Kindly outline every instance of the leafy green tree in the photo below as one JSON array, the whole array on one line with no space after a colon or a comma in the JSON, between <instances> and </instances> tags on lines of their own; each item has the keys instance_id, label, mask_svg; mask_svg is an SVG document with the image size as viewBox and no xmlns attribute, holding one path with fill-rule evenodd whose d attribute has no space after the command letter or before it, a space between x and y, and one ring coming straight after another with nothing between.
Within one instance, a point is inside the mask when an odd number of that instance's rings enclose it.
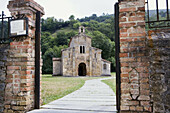
<instances>
[{"instance_id":1,"label":"leafy green tree","mask_svg":"<svg viewBox=\"0 0 170 113\"><path fill-rule=\"evenodd\" d=\"M110 49L113 49L112 44L108 37L105 36L105 35L98 31L94 31L96 32L93 32L92 42L92 46L103 50L102 53L102 58L107 59L111 56L111 52L112 50Z\"/></svg>"},{"instance_id":2,"label":"leafy green tree","mask_svg":"<svg viewBox=\"0 0 170 113\"><path fill-rule=\"evenodd\" d=\"M66 31L66 36L69 40L72 36L73 38L77 33L78 32L71 30L73 31L67 32Z\"/></svg>"},{"instance_id":3,"label":"leafy green tree","mask_svg":"<svg viewBox=\"0 0 170 113\"><path fill-rule=\"evenodd\" d=\"M73 15L72 14L69 18L70 21L75 20L75 16Z\"/></svg>"},{"instance_id":4,"label":"leafy green tree","mask_svg":"<svg viewBox=\"0 0 170 113\"><path fill-rule=\"evenodd\" d=\"M45 53L43 56L43 68L42 66L43 73L50 74L52 73L52 63L53 53L53 49L51 48L49 48Z\"/></svg>"},{"instance_id":5,"label":"leafy green tree","mask_svg":"<svg viewBox=\"0 0 170 113\"><path fill-rule=\"evenodd\" d=\"M50 32L42 32L41 37L41 47L42 55L44 55L44 54L49 47L49 41L51 34Z\"/></svg>"},{"instance_id":6,"label":"leafy green tree","mask_svg":"<svg viewBox=\"0 0 170 113\"><path fill-rule=\"evenodd\" d=\"M89 26L89 22L82 22L81 25L85 27L88 27Z\"/></svg>"},{"instance_id":7,"label":"leafy green tree","mask_svg":"<svg viewBox=\"0 0 170 113\"><path fill-rule=\"evenodd\" d=\"M99 28L99 23L98 22L94 20L90 20L89 24L89 28L93 31L97 30L98 26Z\"/></svg>"},{"instance_id":8,"label":"leafy green tree","mask_svg":"<svg viewBox=\"0 0 170 113\"><path fill-rule=\"evenodd\" d=\"M42 31L48 31L52 33L55 32L57 24L57 20L53 17L51 17L47 18L47 19L42 21Z\"/></svg>"},{"instance_id":9,"label":"leafy green tree","mask_svg":"<svg viewBox=\"0 0 170 113\"><path fill-rule=\"evenodd\" d=\"M66 37L66 33L64 32L59 32L58 31L57 36L55 39L55 43L56 41L58 46L61 45L68 45L68 38Z\"/></svg>"},{"instance_id":10,"label":"leafy green tree","mask_svg":"<svg viewBox=\"0 0 170 113\"><path fill-rule=\"evenodd\" d=\"M81 27L81 23L79 22L73 24L73 29L78 29L79 27L80 25Z\"/></svg>"},{"instance_id":11,"label":"leafy green tree","mask_svg":"<svg viewBox=\"0 0 170 113\"><path fill-rule=\"evenodd\" d=\"M60 44L60 46L56 47L58 46L54 46L53 51L53 56L59 58L61 57L61 53L62 49L68 48L68 46L66 45L61 46Z\"/></svg>"}]
</instances>

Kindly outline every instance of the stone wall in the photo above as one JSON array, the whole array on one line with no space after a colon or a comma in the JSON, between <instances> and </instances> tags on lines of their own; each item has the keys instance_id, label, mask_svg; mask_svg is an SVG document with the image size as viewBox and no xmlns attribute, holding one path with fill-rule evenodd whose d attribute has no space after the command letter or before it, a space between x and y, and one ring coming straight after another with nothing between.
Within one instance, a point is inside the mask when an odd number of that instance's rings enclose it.
<instances>
[{"instance_id":1,"label":"stone wall","mask_svg":"<svg viewBox=\"0 0 170 113\"><path fill-rule=\"evenodd\" d=\"M53 76L57 76L62 75L62 65L61 58L53 58Z\"/></svg>"},{"instance_id":2,"label":"stone wall","mask_svg":"<svg viewBox=\"0 0 170 113\"><path fill-rule=\"evenodd\" d=\"M151 101L153 105L153 112L165 113L169 113L170 111L170 31L168 30L155 30L153 31L149 31L148 34L148 49L149 55L150 69L150 87L151 97Z\"/></svg>"},{"instance_id":3,"label":"stone wall","mask_svg":"<svg viewBox=\"0 0 170 113\"><path fill-rule=\"evenodd\" d=\"M92 75L93 76L101 76L102 74L102 60L101 56L102 50L97 48L92 47L90 50L91 55L89 57L91 58L91 62L89 63L92 63L92 70L91 68L92 72L91 71Z\"/></svg>"},{"instance_id":4,"label":"stone wall","mask_svg":"<svg viewBox=\"0 0 170 113\"><path fill-rule=\"evenodd\" d=\"M2 113L4 111L4 107L5 103L4 104L5 97L4 99L5 94L5 90L6 82L5 84L6 79L7 75L6 77L7 73L7 67L6 66L7 60L9 56L8 52L9 48L9 44L0 44L0 113Z\"/></svg>"},{"instance_id":5,"label":"stone wall","mask_svg":"<svg viewBox=\"0 0 170 113\"><path fill-rule=\"evenodd\" d=\"M110 65L111 67L111 62L107 61L103 59L102 60L102 67L101 65L102 71L102 76L109 75L111 75L111 69Z\"/></svg>"},{"instance_id":6,"label":"stone wall","mask_svg":"<svg viewBox=\"0 0 170 113\"><path fill-rule=\"evenodd\" d=\"M80 34L72 38L70 44L69 43L69 48L62 50L62 64L63 76L79 76L78 74L79 64L84 63L86 64L86 75L89 76L100 76L102 73L102 67L101 69L102 63L101 54L102 50L92 47L91 46L91 38L82 33L80 33ZM80 53L80 46L84 46L85 48L85 53Z\"/></svg>"},{"instance_id":7,"label":"stone wall","mask_svg":"<svg viewBox=\"0 0 170 113\"><path fill-rule=\"evenodd\" d=\"M75 49L73 48L66 48L68 49L64 49L62 52L62 62L61 60L62 64L61 67L62 65L62 75L65 76L73 76L71 75L75 76L75 74L73 74L73 54L75 57ZM74 60L75 62L75 59Z\"/></svg>"}]
</instances>

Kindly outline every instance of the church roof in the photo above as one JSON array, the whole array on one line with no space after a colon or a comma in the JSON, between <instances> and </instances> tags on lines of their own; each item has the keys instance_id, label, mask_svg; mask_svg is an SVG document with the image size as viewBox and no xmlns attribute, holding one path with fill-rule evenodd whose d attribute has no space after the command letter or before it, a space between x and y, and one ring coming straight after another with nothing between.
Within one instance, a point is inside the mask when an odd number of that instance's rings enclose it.
<instances>
[{"instance_id":1,"label":"church roof","mask_svg":"<svg viewBox=\"0 0 170 113\"><path fill-rule=\"evenodd\" d=\"M61 58L53 58L53 61L61 61Z\"/></svg>"},{"instance_id":2,"label":"church roof","mask_svg":"<svg viewBox=\"0 0 170 113\"><path fill-rule=\"evenodd\" d=\"M112 63L110 61L103 59L101 60L108 63Z\"/></svg>"},{"instance_id":3,"label":"church roof","mask_svg":"<svg viewBox=\"0 0 170 113\"><path fill-rule=\"evenodd\" d=\"M81 36L86 37L92 39L91 37L90 37L85 34L85 27L84 26L80 26L79 29L79 34L74 36L75 37L71 37L69 44L69 47L71 43L73 38L77 38Z\"/></svg>"}]
</instances>

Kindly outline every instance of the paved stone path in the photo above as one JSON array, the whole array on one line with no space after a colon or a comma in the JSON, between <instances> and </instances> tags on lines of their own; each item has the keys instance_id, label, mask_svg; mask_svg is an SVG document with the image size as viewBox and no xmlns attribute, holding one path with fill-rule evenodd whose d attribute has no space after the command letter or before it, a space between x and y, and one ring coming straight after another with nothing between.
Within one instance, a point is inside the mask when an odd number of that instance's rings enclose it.
<instances>
[{"instance_id":1,"label":"paved stone path","mask_svg":"<svg viewBox=\"0 0 170 113\"><path fill-rule=\"evenodd\" d=\"M42 109L29 112L27 113L116 113L116 98L115 94L109 86L102 82L100 81L103 80L110 79L113 77L108 77L110 78L104 78L89 80L86 81L83 87L76 91L60 99L54 101L46 105L42 106Z\"/></svg>"}]
</instances>

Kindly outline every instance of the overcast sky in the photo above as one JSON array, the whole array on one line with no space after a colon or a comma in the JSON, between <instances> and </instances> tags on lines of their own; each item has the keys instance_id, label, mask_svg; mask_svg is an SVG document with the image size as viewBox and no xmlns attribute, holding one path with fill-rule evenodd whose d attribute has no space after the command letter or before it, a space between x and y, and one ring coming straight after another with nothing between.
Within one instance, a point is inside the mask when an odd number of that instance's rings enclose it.
<instances>
[{"instance_id":1,"label":"overcast sky","mask_svg":"<svg viewBox=\"0 0 170 113\"><path fill-rule=\"evenodd\" d=\"M77 18L81 18L87 16L91 16L92 14L96 14L99 16L103 14L103 13L107 13L112 14L114 13L114 5L117 0L34 0L37 2L42 6L45 8L45 13L47 14L43 17L45 18L47 17L51 17L53 16L58 19L62 18L62 19L66 20L68 19L70 15L74 15ZM9 0L0 0L0 11L5 11L5 14L8 15L9 15L8 9L6 8ZM160 9L161 8L164 9L166 8L166 0L158 0ZM156 0L149 0L150 8L151 9L155 9L156 7ZM169 8L170 6L170 1L169 3Z\"/></svg>"},{"instance_id":2,"label":"overcast sky","mask_svg":"<svg viewBox=\"0 0 170 113\"><path fill-rule=\"evenodd\" d=\"M103 14L103 13L107 13L112 14L114 13L114 5L117 0L34 0L37 2L46 9L45 10L46 16L45 14L44 18L48 17L52 17L53 16L58 19L62 18L62 19L66 20L68 19L70 15L74 15L77 18L81 18L87 16L91 16L93 14L97 14L99 16ZM9 0L0 0L0 11L5 11L5 14L9 15L8 9L6 8Z\"/></svg>"}]
</instances>

